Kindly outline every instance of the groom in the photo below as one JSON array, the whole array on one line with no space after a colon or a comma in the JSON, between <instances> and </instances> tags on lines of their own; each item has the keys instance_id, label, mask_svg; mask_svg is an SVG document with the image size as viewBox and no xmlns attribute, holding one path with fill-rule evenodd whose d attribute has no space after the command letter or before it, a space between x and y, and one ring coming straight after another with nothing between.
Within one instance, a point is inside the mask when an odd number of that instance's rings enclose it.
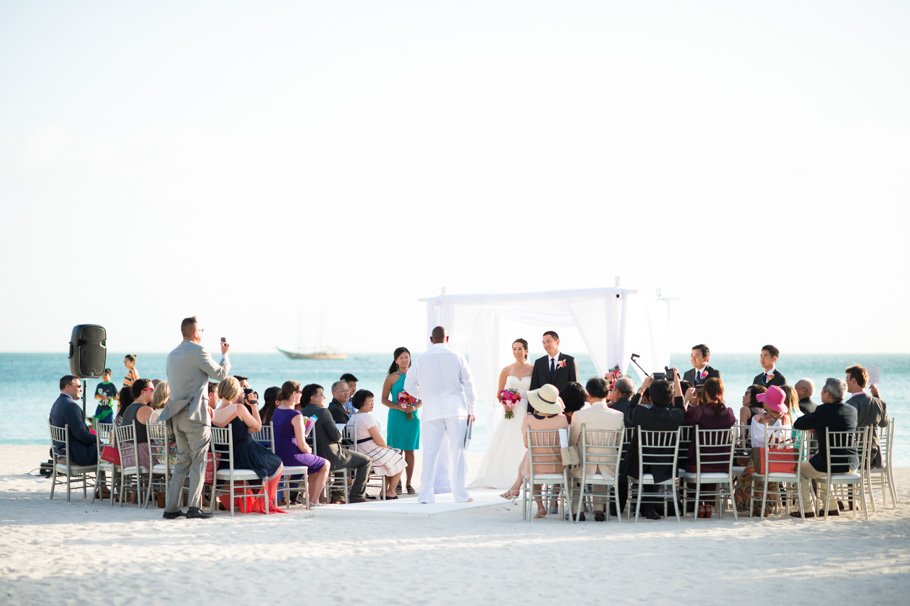
<instances>
[{"instance_id":1,"label":"groom","mask_svg":"<svg viewBox=\"0 0 910 606\"><path fill-rule=\"evenodd\" d=\"M447 347L448 337L444 327L437 326L432 331L430 348L414 362L406 375L404 389L411 395L423 402L420 419L423 444L423 460L420 486L418 496L418 503L434 503L436 477L443 467L439 462L448 460L451 486L455 502L471 502L466 487L466 467L464 449L468 418L473 421L475 397L471 373L464 357ZM439 452L445 443L448 454Z\"/></svg>"},{"instance_id":2,"label":"groom","mask_svg":"<svg viewBox=\"0 0 910 606\"><path fill-rule=\"evenodd\" d=\"M548 331L543 334L542 343L547 355L535 360L531 378L530 390L538 389L546 384L555 385L560 391L569 382L579 382L578 370L573 357L559 352L559 335L554 331ZM529 415L535 411L529 401L528 410Z\"/></svg>"}]
</instances>

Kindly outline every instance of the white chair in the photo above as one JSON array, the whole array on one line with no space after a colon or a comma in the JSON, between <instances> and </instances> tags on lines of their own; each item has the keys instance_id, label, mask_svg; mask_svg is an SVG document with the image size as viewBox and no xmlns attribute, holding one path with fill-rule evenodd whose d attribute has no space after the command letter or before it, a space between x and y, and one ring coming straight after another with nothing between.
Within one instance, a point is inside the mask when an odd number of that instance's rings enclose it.
<instances>
[{"instance_id":1,"label":"white chair","mask_svg":"<svg viewBox=\"0 0 910 606\"><path fill-rule=\"evenodd\" d=\"M284 466L282 475L277 488L278 492L282 493L285 505L290 505L290 495L291 487L298 491L302 489L305 495L305 509L310 510L308 483L308 468L305 466ZM261 430L250 435L251 438L265 445L270 449L272 453L277 455L275 443L275 437L273 424L262 425Z\"/></svg>"},{"instance_id":2,"label":"white chair","mask_svg":"<svg viewBox=\"0 0 910 606\"><path fill-rule=\"evenodd\" d=\"M752 446L751 441L751 425L745 424L735 424L733 427L735 443L734 463L739 459L751 459ZM732 474L736 477L742 477L747 466L734 464L732 470Z\"/></svg>"},{"instance_id":3,"label":"white chair","mask_svg":"<svg viewBox=\"0 0 910 606\"><path fill-rule=\"evenodd\" d=\"M634 493L636 497L635 522L639 519L642 500L644 498L651 502L663 502L665 514L668 510L667 503L672 500L676 520L680 521L676 492L676 476L680 430L657 431L645 430L638 426L638 478L630 477L630 491L629 498L630 504ZM658 466L668 466L672 471L670 479L659 482L655 481L653 474L644 472L645 467ZM657 486L664 487L664 494L644 495L644 486ZM628 515L631 519L631 508Z\"/></svg>"},{"instance_id":4,"label":"white chair","mask_svg":"<svg viewBox=\"0 0 910 606\"><path fill-rule=\"evenodd\" d=\"M77 465L71 462L69 444L69 425L62 427L53 426L49 421L49 426L53 448L57 442L63 444L64 455L58 456L54 448L54 460L50 498L53 499L56 485L65 483L67 488L67 501L71 502L71 487L74 482L81 480L83 491L83 498L87 498L87 481L93 473L91 486L94 490L97 480L98 467L97 463L92 465ZM66 480L57 480L62 475ZM92 500L94 502L94 493Z\"/></svg>"},{"instance_id":5,"label":"white chair","mask_svg":"<svg viewBox=\"0 0 910 606\"><path fill-rule=\"evenodd\" d=\"M581 433L582 438L581 443L580 469L578 506L575 512L574 519L575 524L579 521L580 515L586 496L590 499L592 495L585 493L587 486L604 486L608 489L604 497L604 514L609 515L609 496L612 489L617 515L617 522L621 521L618 484L619 480L619 470L624 442L625 431L621 429L615 430L590 430L582 424ZM597 466L611 470L611 474L596 473L588 474L588 466ZM570 491L568 496L570 514L572 509L572 496Z\"/></svg>"},{"instance_id":6,"label":"white chair","mask_svg":"<svg viewBox=\"0 0 910 606\"><path fill-rule=\"evenodd\" d=\"M96 495L103 502L104 499L103 492L107 487L107 478L110 478L110 484L109 495L112 507L114 503L114 491L116 482L116 478L119 471L118 466L110 462L100 459L104 447L109 446L117 449L113 423L95 423L96 444L99 457L98 466L98 476L96 490ZM103 474L105 479L101 480Z\"/></svg>"},{"instance_id":7,"label":"white chair","mask_svg":"<svg viewBox=\"0 0 910 606\"><path fill-rule=\"evenodd\" d=\"M874 489L881 488L883 506L888 507L888 498L892 499L890 508L896 508L896 489L894 481L892 458L892 451L895 434L895 418L891 417L888 426L880 431L880 444L882 463L882 467L871 467L871 456L867 457L866 474L866 485L871 499L873 512L877 511L874 496Z\"/></svg>"},{"instance_id":8,"label":"white chair","mask_svg":"<svg viewBox=\"0 0 910 606\"><path fill-rule=\"evenodd\" d=\"M683 479L688 484L695 484L695 498L696 510L693 516L693 521L698 521L697 507L703 497L714 497L719 519L723 518L728 496L733 503L733 462L736 446L734 429L707 429L696 426L695 441L696 472L684 472ZM683 516L687 510L688 488L683 493ZM702 485L716 485L715 490L702 492ZM727 472L706 471L707 467L716 468L725 467ZM734 502L733 509L734 520L739 520Z\"/></svg>"},{"instance_id":9,"label":"white chair","mask_svg":"<svg viewBox=\"0 0 910 606\"><path fill-rule=\"evenodd\" d=\"M866 462L869 455L869 442L868 438L872 428L868 426L851 431L828 431L826 436L827 444L827 474L825 480L827 487L823 506L824 516L827 520L829 508L831 504L831 493L838 487L849 487L849 496L848 501L854 520L856 517L856 509L853 504L856 499L857 488L861 499L865 520L868 521L868 510L866 502L864 489ZM832 473L833 466L844 467L851 467L850 471L841 473ZM849 462L853 457L858 457L859 463L857 468L853 469Z\"/></svg>"},{"instance_id":10,"label":"white chair","mask_svg":"<svg viewBox=\"0 0 910 606\"><path fill-rule=\"evenodd\" d=\"M148 439L148 444L150 452L150 466L148 473L147 489L144 506L148 507L151 497L153 486L160 488L166 495L168 488L169 480L171 472L169 463L168 440L167 426L165 422L150 422L146 424Z\"/></svg>"},{"instance_id":11,"label":"white chair","mask_svg":"<svg viewBox=\"0 0 910 606\"><path fill-rule=\"evenodd\" d=\"M750 496L749 506L750 518L752 514L755 494L754 488L760 481L762 485L761 519L764 520L769 496L777 496L782 502L786 500L786 510L789 514L789 507L793 500L793 493L796 493L800 513L804 511L803 503L804 496L799 488L800 478L800 462L805 459L805 454L809 441L805 432L799 432L799 438L795 445L792 436L792 429L788 427L769 427L764 429L764 465L753 473L753 490ZM772 484L776 484L776 489L771 489Z\"/></svg>"},{"instance_id":12,"label":"white chair","mask_svg":"<svg viewBox=\"0 0 910 606\"><path fill-rule=\"evenodd\" d=\"M127 488L126 483L127 478L135 477L135 482L137 497L137 502L141 507L143 502L142 493L142 476L148 474L148 468L142 467L137 446L135 431L135 421L127 425L116 426L114 430L121 460L121 464L119 468L119 504L122 508L124 494ZM132 479L128 484L132 487Z\"/></svg>"},{"instance_id":13,"label":"white chair","mask_svg":"<svg viewBox=\"0 0 910 606\"><path fill-rule=\"evenodd\" d=\"M218 469L215 473L215 480L211 502L211 509L214 513L216 500L219 494L229 494L230 516L234 516L234 497L240 497L244 498L248 496L247 488L260 489L264 504L265 513L268 514L269 508L269 500L265 484L252 469L235 469L233 440L231 438L231 427L211 427L212 435L211 446L212 452L217 460L220 455L220 461L228 463L228 469ZM241 494L236 491L237 487L241 488ZM224 488L224 482L228 484L228 488ZM240 487L237 483L243 483Z\"/></svg>"},{"instance_id":14,"label":"white chair","mask_svg":"<svg viewBox=\"0 0 910 606\"><path fill-rule=\"evenodd\" d=\"M559 499L558 515L562 515L566 489L568 485L566 470L562 467L561 448L558 430L533 430L528 427L526 431L526 436L528 447L529 471L529 477L523 479L523 518L530 522L532 506L535 500L535 496L539 496L544 503L548 505L554 497ZM547 472L541 471L555 465L560 468L561 472ZM535 486L540 486L540 493L536 492ZM554 494L554 489L558 487L559 491Z\"/></svg>"},{"instance_id":15,"label":"white chair","mask_svg":"<svg viewBox=\"0 0 910 606\"><path fill-rule=\"evenodd\" d=\"M350 495L350 487L354 477L353 469L345 467L340 469L332 468L325 485L326 502L331 502L331 492L334 489L343 493L344 503L349 503ZM340 424L336 424L342 435L342 444L349 443L354 443L354 435L351 426Z\"/></svg>"},{"instance_id":16,"label":"white chair","mask_svg":"<svg viewBox=\"0 0 910 606\"><path fill-rule=\"evenodd\" d=\"M371 466L371 470L366 482L366 489L375 488L379 490L380 500L386 500L386 484L385 480L386 476L376 473ZM353 440L353 445L351 449L362 454L368 454L362 451L357 439L356 420L353 416L349 423L349 434Z\"/></svg>"}]
</instances>

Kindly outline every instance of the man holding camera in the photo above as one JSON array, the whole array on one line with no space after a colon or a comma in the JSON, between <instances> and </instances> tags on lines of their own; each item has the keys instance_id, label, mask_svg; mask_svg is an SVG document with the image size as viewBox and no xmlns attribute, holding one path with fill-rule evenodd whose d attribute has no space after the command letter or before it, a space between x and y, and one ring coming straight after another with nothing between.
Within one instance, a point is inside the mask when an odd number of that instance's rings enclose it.
<instances>
[{"instance_id":1,"label":"man holding camera","mask_svg":"<svg viewBox=\"0 0 910 606\"><path fill-rule=\"evenodd\" d=\"M230 370L228 355L230 347L222 338L221 348L222 356L219 364L215 364L207 350L201 345L203 330L194 316L181 321L181 330L184 341L167 356L166 368L171 397L159 416L158 421L170 420L175 436L178 454L178 462L170 480L163 518L170 519L185 516L189 518L211 518L212 513L201 510L201 493L205 473L206 455L211 435L211 423L208 409L208 379L225 380ZM185 513L180 509L179 499L187 473L190 477L188 509Z\"/></svg>"}]
</instances>

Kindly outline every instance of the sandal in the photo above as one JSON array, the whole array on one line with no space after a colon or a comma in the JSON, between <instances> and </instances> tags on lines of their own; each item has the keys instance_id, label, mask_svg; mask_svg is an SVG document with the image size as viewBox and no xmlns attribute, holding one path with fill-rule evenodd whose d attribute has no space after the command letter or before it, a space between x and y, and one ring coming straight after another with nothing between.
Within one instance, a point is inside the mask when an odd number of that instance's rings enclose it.
<instances>
[{"instance_id":1,"label":"sandal","mask_svg":"<svg viewBox=\"0 0 910 606\"><path fill-rule=\"evenodd\" d=\"M401 494L402 492L402 486L400 482L396 485L395 492L397 494Z\"/></svg>"},{"instance_id":2,"label":"sandal","mask_svg":"<svg viewBox=\"0 0 910 606\"><path fill-rule=\"evenodd\" d=\"M499 495L501 498L514 501L520 496L520 490L509 490Z\"/></svg>"},{"instance_id":3,"label":"sandal","mask_svg":"<svg viewBox=\"0 0 910 606\"><path fill-rule=\"evenodd\" d=\"M406 487L407 493L410 494L416 494L416 492L412 485L408 484Z\"/></svg>"},{"instance_id":4,"label":"sandal","mask_svg":"<svg viewBox=\"0 0 910 606\"><path fill-rule=\"evenodd\" d=\"M541 519L547 516L547 509L545 508L539 508L538 512L537 513L534 517L534 519Z\"/></svg>"}]
</instances>

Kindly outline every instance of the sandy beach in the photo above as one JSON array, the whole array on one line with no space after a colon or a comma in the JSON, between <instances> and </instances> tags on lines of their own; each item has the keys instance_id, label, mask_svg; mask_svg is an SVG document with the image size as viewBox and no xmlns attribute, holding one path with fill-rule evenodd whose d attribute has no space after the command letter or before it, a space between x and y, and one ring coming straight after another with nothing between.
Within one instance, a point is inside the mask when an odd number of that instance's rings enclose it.
<instances>
[{"instance_id":1,"label":"sandy beach","mask_svg":"<svg viewBox=\"0 0 910 606\"><path fill-rule=\"evenodd\" d=\"M879 509L867 522L842 515L837 519L801 521L778 516L762 523L755 519L697 521L587 522L571 525L554 516L525 523L520 508L482 491L475 504L440 507L438 513L407 513L421 507L402 498L397 512L367 505L345 510L344 506L317 508L311 516L298 506L285 515L216 515L215 520L162 520L160 509L140 509L134 505L114 507L77 496L68 504L64 492L49 501L49 480L29 474L48 456L46 446L0 446L0 593L5 604L84 603L200 603L204 601L257 603L278 599L318 600L322 603L460 604L482 602L560 603L565 601L639 603L644 601L726 603L764 588L791 603L905 603L910 584L910 469L896 470L900 503L896 509Z\"/></svg>"}]
</instances>

